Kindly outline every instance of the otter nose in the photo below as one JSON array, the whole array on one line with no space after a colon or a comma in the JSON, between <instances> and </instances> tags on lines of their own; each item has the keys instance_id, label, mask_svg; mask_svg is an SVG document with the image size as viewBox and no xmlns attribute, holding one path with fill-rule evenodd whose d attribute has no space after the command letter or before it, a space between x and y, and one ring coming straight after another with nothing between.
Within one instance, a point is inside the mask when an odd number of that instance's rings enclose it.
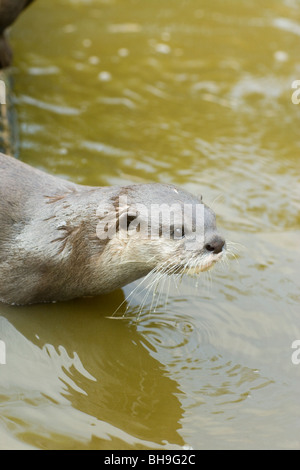
<instances>
[{"instance_id":1,"label":"otter nose","mask_svg":"<svg viewBox=\"0 0 300 470\"><path fill-rule=\"evenodd\" d=\"M217 254L221 252L225 244L225 240L220 236L214 236L213 238L209 240L209 242L204 245L206 246L204 246L207 251L212 252L215 254Z\"/></svg>"}]
</instances>

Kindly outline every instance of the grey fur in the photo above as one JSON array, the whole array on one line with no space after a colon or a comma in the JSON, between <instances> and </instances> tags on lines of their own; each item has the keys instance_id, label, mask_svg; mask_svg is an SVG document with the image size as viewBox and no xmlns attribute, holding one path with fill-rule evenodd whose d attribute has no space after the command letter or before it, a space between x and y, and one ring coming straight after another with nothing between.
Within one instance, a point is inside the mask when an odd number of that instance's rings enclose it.
<instances>
[{"instance_id":1,"label":"grey fur","mask_svg":"<svg viewBox=\"0 0 300 470\"><path fill-rule=\"evenodd\" d=\"M112 211L120 195L127 196L126 206L118 208L117 217L134 210L136 204L186 203L195 204L200 202L198 198L174 186L155 183L116 187L94 187L78 185L38 170L9 156L0 153L0 301L12 304L27 304L39 302L66 300L82 296L98 295L121 287L147 274L161 264L186 265L191 255L184 248L184 240L166 240L162 237L156 240L143 240L138 233L128 239L126 230L119 228L120 232L124 231L124 238L115 236L110 239L100 239L97 235L97 228L100 219L99 212ZM215 214L205 206L205 231L206 243L219 237L215 223ZM194 250L193 255L203 253L203 244Z\"/></svg>"}]
</instances>

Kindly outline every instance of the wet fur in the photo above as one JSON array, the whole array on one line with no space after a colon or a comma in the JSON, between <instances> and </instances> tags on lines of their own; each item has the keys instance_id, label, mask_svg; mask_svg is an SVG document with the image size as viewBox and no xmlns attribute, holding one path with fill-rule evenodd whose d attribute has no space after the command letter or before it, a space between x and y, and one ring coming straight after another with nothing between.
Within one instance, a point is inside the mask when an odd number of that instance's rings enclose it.
<instances>
[{"instance_id":1,"label":"wet fur","mask_svg":"<svg viewBox=\"0 0 300 470\"><path fill-rule=\"evenodd\" d=\"M102 198L115 196L117 189L109 188L102 189L82 186L57 178L35 169L10 157L0 154L0 300L10 303L23 304L42 301L62 300L83 295L92 295L110 290L110 282L115 283L97 269L97 260L105 249L106 241L99 240L96 235L97 218L96 211L99 204L99 191ZM99 292L97 278L103 277L102 288Z\"/></svg>"},{"instance_id":2,"label":"wet fur","mask_svg":"<svg viewBox=\"0 0 300 470\"><path fill-rule=\"evenodd\" d=\"M151 240L140 240L139 235L101 240L97 237L98 208L114 207L119 196L126 195L129 201L125 211L132 211L132 204L171 204L175 202L195 204L201 202L191 194L172 185L154 183L127 186L95 187L78 185L43 172L4 154L0 154L0 300L10 304L27 304L39 302L66 300L82 296L98 295L121 287L146 275L151 271L160 269L171 274L178 272L178 263L187 270L200 266L203 246L193 253L185 252L183 242L163 239ZM217 236L214 213L206 207L205 229L209 238ZM206 260L213 255L205 254Z\"/></svg>"}]
</instances>

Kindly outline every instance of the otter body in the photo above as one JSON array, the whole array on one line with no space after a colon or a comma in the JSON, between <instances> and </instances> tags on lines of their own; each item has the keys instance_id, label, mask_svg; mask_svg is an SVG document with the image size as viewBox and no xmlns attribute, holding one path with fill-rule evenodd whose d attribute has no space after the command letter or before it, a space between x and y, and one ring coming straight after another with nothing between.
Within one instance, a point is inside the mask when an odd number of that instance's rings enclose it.
<instances>
[{"instance_id":1,"label":"otter body","mask_svg":"<svg viewBox=\"0 0 300 470\"><path fill-rule=\"evenodd\" d=\"M174 235L174 228L170 238L163 237L160 224L158 237L143 237L140 230L131 230L132 235L128 236L128 221L134 223L142 207L149 208L163 203L195 206L202 203L198 198L174 186L155 183L151 184L140 184L121 187L94 187L79 185L45 173L4 154L0 154L0 302L20 305L42 302L66 300L82 296L98 295L121 287L144 276L156 268L169 273L193 271L197 272L207 269L222 256L225 241L217 232L214 213L205 205L205 240L189 249L185 248L186 236L182 232L179 238ZM125 214L127 218L124 226L121 222ZM206 260L200 266L199 259ZM151 218L146 224L151 225ZM100 221L105 222L102 228ZM115 229L110 234L111 227Z\"/></svg>"}]
</instances>

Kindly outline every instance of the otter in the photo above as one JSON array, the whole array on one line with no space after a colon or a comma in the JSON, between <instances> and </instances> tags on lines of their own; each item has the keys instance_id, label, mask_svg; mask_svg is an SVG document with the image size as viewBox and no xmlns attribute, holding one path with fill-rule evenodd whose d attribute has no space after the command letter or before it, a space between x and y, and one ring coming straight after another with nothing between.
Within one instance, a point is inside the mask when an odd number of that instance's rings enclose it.
<instances>
[{"instance_id":1,"label":"otter","mask_svg":"<svg viewBox=\"0 0 300 470\"><path fill-rule=\"evenodd\" d=\"M34 0L0 0L0 69L2 69L10 66L12 61L12 51L6 37L6 29L11 26L23 10L29 6Z\"/></svg>"},{"instance_id":2,"label":"otter","mask_svg":"<svg viewBox=\"0 0 300 470\"><path fill-rule=\"evenodd\" d=\"M10 156L0 154L0 302L16 305L23 305L45 302L63 301L84 296L94 296L110 292L145 276L153 270L169 274L179 273L196 274L209 268L221 258L226 249L225 239L217 231L215 213L197 197L182 189L170 184L151 183L101 187L80 185L34 168Z\"/></svg>"}]
</instances>

